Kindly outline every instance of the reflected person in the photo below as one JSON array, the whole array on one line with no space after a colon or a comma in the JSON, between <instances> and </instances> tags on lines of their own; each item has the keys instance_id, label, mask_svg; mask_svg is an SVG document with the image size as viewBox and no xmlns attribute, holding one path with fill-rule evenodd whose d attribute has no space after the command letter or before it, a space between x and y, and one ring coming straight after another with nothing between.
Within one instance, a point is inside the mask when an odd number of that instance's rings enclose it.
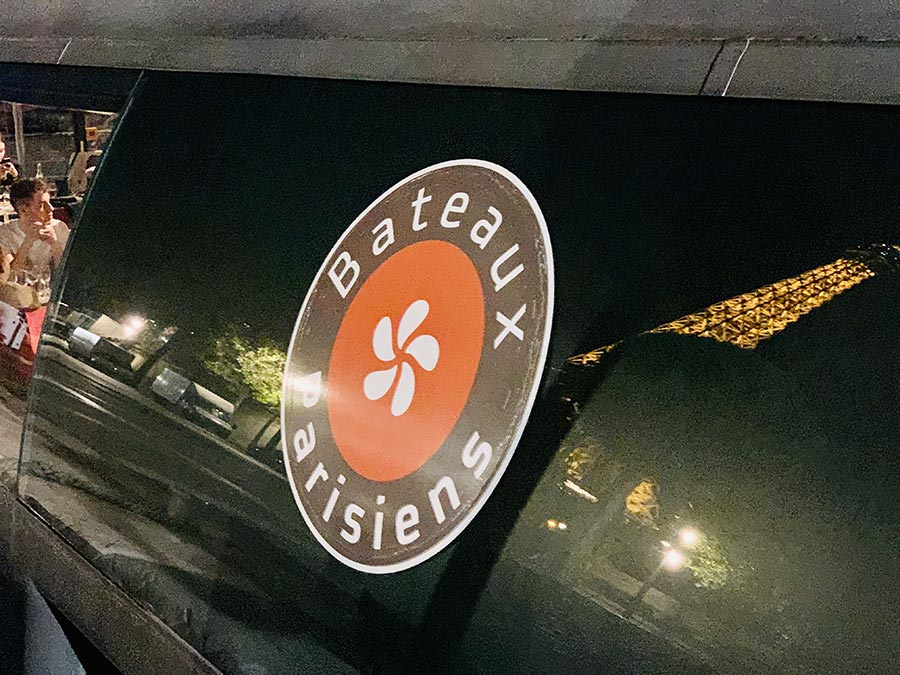
<instances>
[{"instance_id":1,"label":"reflected person","mask_svg":"<svg viewBox=\"0 0 900 675\"><path fill-rule=\"evenodd\" d=\"M14 279L22 272L36 277L59 267L70 230L64 222L54 219L47 183L42 179L25 179L14 182L10 188L10 202L19 217L0 226L0 246L8 263L10 277Z\"/></svg>"},{"instance_id":2,"label":"reflected person","mask_svg":"<svg viewBox=\"0 0 900 675\"><path fill-rule=\"evenodd\" d=\"M6 147L4 141L0 137L0 187L9 187L14 181L18 179L21 171L19 167L12 162L11 158L6 156Z\"/></svg>"}]
</instances>

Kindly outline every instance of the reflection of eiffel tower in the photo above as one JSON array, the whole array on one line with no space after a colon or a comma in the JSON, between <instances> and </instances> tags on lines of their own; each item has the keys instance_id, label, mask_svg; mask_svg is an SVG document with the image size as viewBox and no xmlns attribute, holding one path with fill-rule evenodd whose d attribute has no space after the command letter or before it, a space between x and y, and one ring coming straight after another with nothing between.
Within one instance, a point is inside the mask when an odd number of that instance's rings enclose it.
<instances>
[{"instance_id":1,"label":"reflection of eiffel tower","mask_svg":"<svg viewBox=\"0 0 900 675\"><path fill-rule=\"evenodd\" d=\"M649 333L675 333L713 339L722 342L727 342L744 349L753 349L762 341L782 331L791 323L840 294L876 274L878 269L896 269L900 263L900 246L879 245L869 249L851 252L852 257L838 259L834 262L738 296L712 305L704 310L687 315L653 329ZM572 364L593 365L620 343L617 342L568 359Z\"/></svg>"}]
</instances>

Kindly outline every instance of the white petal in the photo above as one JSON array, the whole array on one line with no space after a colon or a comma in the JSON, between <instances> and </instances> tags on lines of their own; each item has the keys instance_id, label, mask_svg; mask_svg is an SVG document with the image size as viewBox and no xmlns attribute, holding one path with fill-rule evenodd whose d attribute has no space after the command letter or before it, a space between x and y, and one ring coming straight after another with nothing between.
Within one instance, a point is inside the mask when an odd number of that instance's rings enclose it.
<instances>
[{"instance_id":1,"label":"white petal","mask_svg":"<svg viewBox=\"0 0 900 675\"><path fill-rule=\"evenodd\" d=\"M397 339L397 346L402 349L408 338L421 324L429 313L429 304L424 300L417 300L410 305L401 319L398 330Z\"/></svg>"},{"instance_id":2,"label":"white petal","mask_svg":"<svg viewBox=\"0 0 900 675\"><path fill-rule=\"evenodd\" d=\"M406 349L405 352L411 356L417 361L419 365L427 371L432 371L436 366L439 359L439 346L437 341L432 335L420 335L413 340Z\"/></svg>"},{"instance_id":3,"label":"white petal","mask_svg":"<svg viewBox=\"0 0 900 675\"><path fill-rule=\"evenodd\" d=\"M391 406L391 412L393 416L401 416L407 411L411 404L414 395L415 385L415 377L411 366L407 363L403 361L397 387L394 393Z\"/></svg>"},{"instance_id":4,"label":"white petal","mask_svg":"<svg viewBox=\"0 0 900 675\"><path fill-rule=\"evenodd\" d=\"M364 380L364 393L369 400L377 400L383 397L388 391L392 385L396 375L397 365L385 370L375 371L367 375Z\"/></svg>"},{"instance_id":5,"label":"white petal","mask_svg":"<svg viewBox=\"0 0 900 675\"><path fill-rule=\"evenodd\" d=\"M377 325L373 335L373 348L374 352L379 359L386 362L391 361L395 359L395 354L392 345L392 328L390 318L386 316L381 319Z\"/></svg>"}]
</instances>

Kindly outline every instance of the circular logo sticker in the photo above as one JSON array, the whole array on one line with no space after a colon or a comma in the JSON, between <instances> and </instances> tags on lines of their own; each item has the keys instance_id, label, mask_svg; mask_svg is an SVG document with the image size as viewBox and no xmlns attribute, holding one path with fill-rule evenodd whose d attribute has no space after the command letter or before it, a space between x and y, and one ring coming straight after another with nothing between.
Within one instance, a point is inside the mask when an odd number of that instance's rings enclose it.
<instances>
[{"instance_id":1,"label":"circular logo sticker","mask_svg":"<svg viewBox=\"0 0 900 675\"><path fill-rule=\"evenodd\" d=\"M304 301L293 333L285 372L281 412L285 467L298 507L315 537L333 556L356 570L373 573L391 573L412 567L438 553L462 532L494 490L511 458L534 402L546 357L553 306L553 264L546 224L534 197L519 179L502 167L480 160L458 160L435 165L409 176L382 195L353 222L325 260Z\"/></svg>"}]
</instances>

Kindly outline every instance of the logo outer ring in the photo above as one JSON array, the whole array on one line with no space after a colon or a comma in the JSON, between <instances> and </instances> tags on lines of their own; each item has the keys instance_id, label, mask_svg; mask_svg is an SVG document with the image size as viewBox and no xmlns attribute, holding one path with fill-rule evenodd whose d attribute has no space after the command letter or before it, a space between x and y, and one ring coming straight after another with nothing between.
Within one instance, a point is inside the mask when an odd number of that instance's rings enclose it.
<instances>
[{"instance_id":1,"label":"logo outer ring","mask_svg":"<svg viewBox=\"0 0 900 675\"><path fill-rule=\"evenodd\" d=\"M385 565L367 565L349 558L338 551L319 533L302 502L290 466L290 443L282 436L283 457L287 476L295 502L308 528L318 542L329 554L354 570L372 574L389 574L412 568L435 556L452 543L468 526L491 496L511 461L528 421L543 378L551 333L554 303L554 269L552 249L545 218L531 191L517 176L500 165L477 159L459 159L434 164L409 175L382 193L348 226L329 252L309 288L296 320L287 353L293 354L301 323L311 300L330 261L356 227L373 208L406 184L424 175L443 168L458 166L475 166L495 172L512 183L526 200L534 215L540 231L545 254L547 283L546 314L538 361L540 369L532 384L523 409L522 416L509 443L509 447L490 480L466 514L432 547L402 561ZM287 428L285 414L290 359L287 359L282 382L280 420L282 433Z\"/></svg>"}]
</instances>

